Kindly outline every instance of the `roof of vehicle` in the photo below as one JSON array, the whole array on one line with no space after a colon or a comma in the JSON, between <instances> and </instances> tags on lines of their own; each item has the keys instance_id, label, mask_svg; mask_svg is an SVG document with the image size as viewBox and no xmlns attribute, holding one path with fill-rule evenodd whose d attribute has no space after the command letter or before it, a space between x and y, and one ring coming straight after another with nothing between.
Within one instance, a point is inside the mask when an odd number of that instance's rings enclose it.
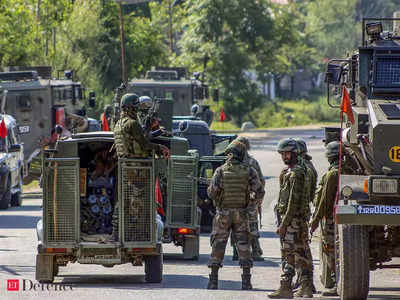
<instances>
[{"instance_id":1,"label":"roof of vehicle","mask_svg":"<svg viewBox=\"0 0 400 300\"><path fill-rule=\"evenodd\" d=\"M95 131L93 132L88 132L73 134L71 137L71 139L75 139L90 138L113 138L114 136L114 132L112 131Z\"/></svg>"}]
</instances>

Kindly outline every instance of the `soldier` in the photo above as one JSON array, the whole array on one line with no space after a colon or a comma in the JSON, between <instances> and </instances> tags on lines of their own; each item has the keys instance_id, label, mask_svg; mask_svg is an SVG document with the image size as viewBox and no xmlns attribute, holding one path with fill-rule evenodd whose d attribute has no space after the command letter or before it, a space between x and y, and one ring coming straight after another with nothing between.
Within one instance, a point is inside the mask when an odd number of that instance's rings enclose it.
<instances>
[{"instance_id":1,"label":"soldier","mask_svg":"<svg viewBox=\"0 0 400 300\"><path fill-rule=\"evenodd\" d=\"M112 119L112 106L109 104L108 104L104 106L104 110L100 117L102 125L102 130L104 131L108 131L111 129L112 123L111 125Z\"/></svg>"},{"instance_id":2,"label":"soldier","mask_svg":"<svg viewBox=\"0 0 400 300\"><path fill-rule=\"evenodd\" d=\"M317 182L318 174L312 162L312 157L308 153L307 145L305 141L301 139L296 139L298 144L300 161L306 169L306 181L305 188L307 189L306 193L306 197L304 200L308 206L307 222L309 222L311 215L311 204L314 198L316 187ZM309 243L306 243L306 256L308 260L309 265L313 266L313 261L312 254L310 248ZM297 271L297 279L293 289L299 288L300 284L300 274L298 269ZM293 295L296 297L301 297L303 293L302 288ZM317 292L313 284L313 293ZM313 283L313 270L312 270L311 279Z\"/></svg>"},{"instance_id":3,"label":"soldier","mask_svg":"<svg viewBox=\"0 0 400 300\"><path fill-rule=\"evenodd\" d=\"M260 199L259 203L257 203L256 209L249 212L250 239L250 242L252 250L252 255L253 261L264 261L263 254L259 241L259 233L258 212L261 213L262 203L262 199ZM264 190L265 190L265 181L259 164L257 160L247 152L251 149L250 148L249 140L245 137L238 137L237 140L242 143L246 146L246 154L244 162L256 170ZM231 234L231 240L233 248L233 255L232 260L238 260L238 255L234 240Z\"/></svg>"},{"instance_id":4,"label":"soldier","mask_svg":"<svg viewBox=\"0 0 400 300\"><path fill-rule=\"evenodd\" d=\"M121 107L122 109L121 116L114 128L114 145L118 158L146 158L151 156L153 149L157 154L161 153L164 158L169 157L170 153L168 148L166 146L149 142L144 135L143 130L137 119L137 110L139 102L139 97L135 94L125 94L121 99ZM112 237L114 241L118 241L118 204L116 204L114 209L113 220L113 232Z\"/></svg>"},{"instance_id":5,"label":"soldier","mask_svg":"<svg viewBox=\"0 0 400 300\"><path fill-rule=\"evenodd\" d=\"M334 228L334 207L338 184L339 150L339 144L337 141L329 142L326 148L326 156L330 164L328 171L323 176L318 187L314 202L317 205L311 222L311 228L310 230L311 234L315 231L320 223L321 227L321 237L323 246L323 250L326 254L328 258L328 268L331 274L331 278L335 284L333 288L322 291L322 296L337 296L337 290L335 268L335 258L334 245L335 241Z\"/></svg>"},{"instance_id":6,"label":"soldier","mask_svg":"<svg viewBox=\"0 0 400 300\"><path fill-rule=\"evenodd\" d=\"M302 297L313 297L312 290L312 281L311 277L312 269L305 254L308 240L308 229L307 220L308 208L304 200L306 196L305 182L306 178L306 170L303 165L299 163L298 152L298 144L294 139L288 138L279 142L277 151L281 154L283 162L288 166L281 171L280 180L280 191L277 205L278 227L277 233L279 234L281 241L282 269L280 288L267 296L274 299L293 298L292 280L295 274L295 267L300 269Z\"/></svg>"},{"instance_id":7,"label":"soldier","mask_svg":"<svg viewBox=\"0 0 400 300\"><path fill-rule=\"evenodd\" d=\"M211 270L210 279L208 285L208 289L218 289L218 270L222 267L226 246L230 232L232 229L236 242L239 255L239 264L243 270L242 281L242 289L247 290L252 289L250 270L252 266L252 261L250 253L249 238L248 209L254 210L258 199L262 199L264 195L264 191L255 169L243 163L246 153L246 148L244 144L235 139L227 148L225 152L228 156L226 163L220 167L216 169L209 187L208 188L208 195L213 201L216 208L216 214L213 221L213 229L210 237L210 241L212 248L212 252L208 266Z\"/></svg>"}]
</instances>

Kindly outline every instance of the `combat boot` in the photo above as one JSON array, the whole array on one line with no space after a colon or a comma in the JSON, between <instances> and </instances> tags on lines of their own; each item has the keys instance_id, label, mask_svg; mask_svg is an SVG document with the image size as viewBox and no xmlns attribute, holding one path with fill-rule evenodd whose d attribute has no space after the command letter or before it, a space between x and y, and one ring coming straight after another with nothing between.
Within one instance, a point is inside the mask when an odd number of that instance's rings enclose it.
<instances>
[{"instance_id":1,"label":"combat boot","mask_svg":"<svg viewBox=\"0 0 400 300\"><path fill-rule=\"evenodd\" d=\"M313 298L313 284L311 280L307 278L308 279L302 279L300 283L300 287L298 291L294 294L294 297Z\"/></svg>"},{"instance_id":2,"label":"combat boot","mask_svg":"<svg viewBox=\"0 0 400 300\"><path fill-rule=\"evenodd\" d=\"M253 238L251 243L252 249L252 257L253 261L264 261L264 259L262 256L263 252L260 245L259 240L258 238Z\"/></svg>"},{"instance_id":3,"label":"combat boot","mask_svg":"<svg viewBox=\"0 0 400 300\"><path fill-rule=\"evenodd\" d=\"M322 291L321 295L324 296L338 296L336 284L334 287L329 289L324 289L326 290Z\"/></svg>"},{"instance_id":4,"label":"combat boot","mask_svg":"<svg viewBox=\"0 0 400 300\"><path fill-rule=\"evenodd\" d=\"M218 289L218 274L219 266L217 266L213 265L212 267L211 265L211 273L209 275L209 282L207 288L208 289L214 289L212 290Z\"/></svg>"},{"instance_id":5,"label":"combat boot","mask_svg":"<svg viewBox=\"0 0 400 300\"><path fill-rule=\"evenodd\" d=\"M245 267L243 268L242 281L242 290L250 290L252 289L251 278L250 268L249 267Z\"/></svg>"},{"instance_id":6,"label":"combat boot","mask_svg":"<svg viewBox=\"0 0 400 300\"><path fill-rule=\"evenodd\" d=\"M236 247L234 244L233 248L233 252L232 261L238 261L239 257L238 259L238 252Z\"/></svg>"},{"instance_id":7,"label":"combat boot","mask_svg":"<svg viewBox=\"0 0 400 300\"><path fill-rule=\"evenodd\" d=\"M292 299L293 297L292 283L291 280L281 280L279 289L272 293L268 295L269 298L274 299Z\"/></svg>"}]
</instances>

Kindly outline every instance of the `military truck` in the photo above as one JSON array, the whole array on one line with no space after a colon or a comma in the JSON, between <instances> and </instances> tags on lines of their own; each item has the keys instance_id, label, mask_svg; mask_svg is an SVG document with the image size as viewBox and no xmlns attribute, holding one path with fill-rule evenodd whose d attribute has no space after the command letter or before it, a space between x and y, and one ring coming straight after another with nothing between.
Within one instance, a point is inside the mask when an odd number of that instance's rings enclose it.
<instances>
[{"instance_id":1,"label":"military truck","mask_svg":"<svg viewBox=\"0 0 400 300\"><path fill-rule=\"evenodd\" d=\"M192 105L196 103L200 104L209 97L209 90L207 85L202 82L199 74L189 79L185 68L169 68L159 67L154 70L148 71L147 70L145 78L135 79L131 80L128 84L128 90L141 96L146 95L153 99L157 98L170 99L174 100L173 115L190 115Z\"/></svg>"},{"instance_id":2,"label":"military truck","mask_svg":"<svg viewBox=\"0 0 400 300\"><path fill-rule=\"evenodd\" d=\"M65 133L72 132L82 132L87 130L88 126L88 122L85 116L84 99L84 89L80 82L74 81L73 75L73 71L65 71L63 79L59 76L54 79L51 75L52 72L51 67L41 66L39 67L9 67L6 72L0 72L0 85L7 94L7 100L4 108L6 113L13 116L17 121L24 146L24 182L26 183L40 176L40 159L39 155L41 146L50 142L54 142L55 138L54 128L57 124L61 126L65 129ZM94 106L94 94L91 94L90 106Z\"/></svg>"},{"instance_id":3,"label":"military truck","mask_svg":"<svg viewBox=\"0 0 400 300\"><path fill-rule=\"evenodd\" d=\"M163 256L161 239L162 223L156 213L154 182L158 162L155 158L139 159L115 159L110 150L114 141L113 132L90 132L77 134L65 139L59 139L54 149L44 150L42 159L43 177L43 222L38 224L38 234L39 242L36 263L36 279L40 282L52 282L57 275L60 267L65 267L68 263L95 264L109 267L130 262L134 266L145 265L145 281L153 283L162 282ZM112 215L118 201L119 243L109 238L112 231Z\"/></svg>"},{"instance_id":4,"label":"military truck","mask_svg":"<svg viewBox=\"0 0 400 300\"><path fill-rule=\"evenodd\" d=\"M388 264L394 257L400 257L400 140L399 136L400 126L400 18L399 14L397 18L365 18L362 22L362 44L355 53L344 59L333 59L328 64L326 79L328 86L328 100L331 106L335 106L329 97L332 83L339 99L343 96L344 88L348 89L355 123L351 123L351 118L347 118L346 129L340 132L344 151L351 152L355 162L354 175L341 175L337 204L335 208L336 236L336 258L338 293L342 299L367 299L369 291L369 272L377 269L388 268L400 268L400 265Z\"/></svg>"}]
</instances>

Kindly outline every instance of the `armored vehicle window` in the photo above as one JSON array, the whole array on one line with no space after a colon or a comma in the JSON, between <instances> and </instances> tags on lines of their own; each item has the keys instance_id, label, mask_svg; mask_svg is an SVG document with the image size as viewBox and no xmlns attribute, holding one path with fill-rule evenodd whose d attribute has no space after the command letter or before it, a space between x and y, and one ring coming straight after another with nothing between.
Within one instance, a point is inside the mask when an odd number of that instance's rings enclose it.
<instances>
[{"instance_id":1,"label":"armored vehicle window","mask_svg":"<svg viewBox=\"0 0 400 300\"><path fill-rule=\"evenodd\" d=\"M375 85L379 87L387 87L400 86L400 57L378 57L376 60L376 76Z\"/></svg>"},{"instance_id":2,"label":"armored vehicle window","mask_svg":"<svg viewBox=\"0 0 400 300\"><path fill-rule=\"evenodd\" d=\"M10 147L12 145L17 144L14 128L9 128L7 131L7 135L9 143L8 142L8 147Z\"/></svg>"},{"instance_id":3,"label":"armored vehicle window","mask_svg":"<svg viewBox=\"0 0 400 300\"><path fill-rule=\"evenodd\" d=\"M32 110L32 102L30 96L26 95L20 95L22 96L18 96L18 108L21 110Z\"/></svg>"}]
</instances>

